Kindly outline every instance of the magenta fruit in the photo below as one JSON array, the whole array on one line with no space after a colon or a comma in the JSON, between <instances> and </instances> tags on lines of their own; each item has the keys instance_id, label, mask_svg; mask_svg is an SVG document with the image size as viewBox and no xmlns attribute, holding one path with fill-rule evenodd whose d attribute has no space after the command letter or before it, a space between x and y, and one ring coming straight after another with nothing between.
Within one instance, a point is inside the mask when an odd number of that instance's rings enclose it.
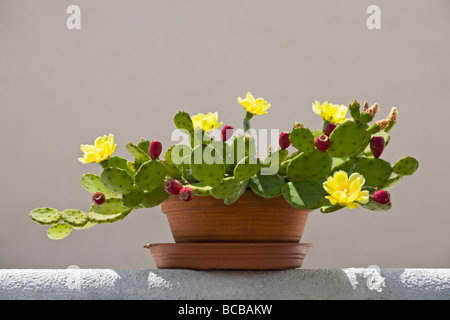
<instances>
[{"instance_id":1,"label":"magenta fruit","mask_svg":"<svg viewBox=\"0 0 450 320\"><path fill-rule=\"evenodd\" d=\"M97 205L102 205L105 201L106 197L105 196L102 192L97 192L93 194L92 199L93 203Z\"/></svg>"},{"instance_id":2,"label":"magenta fruit","mask_svg":"<svg viewBox=\"0 0 450 320\"><path fill-rule=\"evenodd\" d=\"M194 194L193 190L189 187L184 187L180 190L179 194L179 198L184 201L187 202L192 200L194 196Z\"/></svg>"},{"instance_id":3,"label":"magenta fruit","mask_svg":"<svg viewBox=\"0 0 450 320\"><path fill-rule=\"evenodd\" d=\"M152 160L154 160L158 158L162 151L162 146L161 142L157 141L153 141L150 143L149 150L149 154Z\"/></svg>"},{"instance_id":4,"label":"magenta fruit","mask_svg":"<svg viewBox=\"0 0 450 320\"><path fill-rule=\"evenodd\" d=\"M330 141L327 135L323 134L324 135L321 135L316 139L315 144L318 150L324 152L328 149L330 145Z\"/></svg>"},{"instance_id":5,"label":"magenta fruit","mask_svg":"<svg viewBox=\"0 0 450 320\"><path fill-rule=\"evenodd\" d=\"M290 145L291 143L289 137L289 132L281 132L279 136L279 144L282 149L287 149Z\"/></svg>"},{"instance_id":6,"label":"magenta fruit","mask_svg":"<svg viewBox=\"0 0 450 320\"><path fill-rule=\"evenodd\" d=\"M384 149L385 145L385 139L381 136L373 136L370 143L370 148L375 158L379 158L381 155Z\"/></svg>"},{"instance_id":7,"label":"magenta fruit","mask_svg":"<svg viewBox=\"0 0 450 320\"><path fill-rule=\"evenodd\" d=\"M182 183L179 181L174 179L170 179L165 182L164 187L167 193L174 195L178 195L183 187Z\"/></svg>"},{"instance_id":8,"label":"magenta fruit","mask_svg":"<svg viewBox=\"0 0 450 320\"><path fill-rule=\"evenodd\" d=\"M384 190L380 190L376 192L375 192L373 196L372 197L373 201L379 204L380 204L384 205L389 203L390 201L390 194L388 191Z\"/></svg>"},{"instance_id":9,"label":"magenta fruit","mask_svg":"<svg viewBox=\"0 0 450 320\"><path fill-rule=\"evenodd\" d=\"M325 128L324 130L324 134L329 137L330 135L336 127L336 125L332 123L328 123Z\"/></svg>"},{"instance_id":10,"label":"magenta fruit","mask_svg":"<svg viewBox=\"0 0 450 320\"><path fill-rule=\"evenodd\" d=\"M222 134L222 139L224 142L228 140L233 134L234 127L233 129L233 127L229 125L225 125L222 130L221 132Z\"/></svg>"}]
</instances>

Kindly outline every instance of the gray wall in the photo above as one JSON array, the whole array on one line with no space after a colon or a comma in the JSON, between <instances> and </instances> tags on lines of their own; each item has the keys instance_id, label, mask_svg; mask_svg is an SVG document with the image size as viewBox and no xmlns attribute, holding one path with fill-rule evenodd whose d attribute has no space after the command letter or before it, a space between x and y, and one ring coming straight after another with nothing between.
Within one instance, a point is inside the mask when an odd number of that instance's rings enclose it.
<instances>
[{"instance_id":1,"label":"gray wall","mask_svg":"<svg viewBox=\"0 0 450 320\"><path fill-rule=\"evenodd\" d=\"M354 98L380 104L380 119L395 105L399 110L399 120L383 158L392 161L410 153L420 161L420 170L392 190L393 209L385 213L375 213L364 210L344 210L326 215L316 212L311 215L302 241L314 243L305 260L304 268L363 267L375 264L385 268L404 267L450 267L448 197L450 176L448 166L448 128L450 92L450 1L229 1L47 1L0 0L0 144L2 152L0 170L0 268L65 268L71 264L86 268L150 268L155 265L142 244L173 241L164 215L156 208L135 212L122 222L76 232L63 241L48 241L45 228L28 219L29 210L41 206L88 209L91 197L79 184L79 177L86 172L100 173L99 166L78 163L79 144L92 143L95 137L113 132L119 146L115 154L127 156L124 143L144 138L161 140L165 147L169 147L173 113L181 108L191 113L217 111L221 121L239 128L244 111L235 99L249 90L273 103L268 115L254 118L253 127L288 130L296 120L317 129L322 120L310 111L313 100L347 104ZM76 32L66 29L66 6L76 3L82 9L82 28ZM371 3L381 6L381 30L368 31L366 9Z\"/></svg>"}]
</instances>

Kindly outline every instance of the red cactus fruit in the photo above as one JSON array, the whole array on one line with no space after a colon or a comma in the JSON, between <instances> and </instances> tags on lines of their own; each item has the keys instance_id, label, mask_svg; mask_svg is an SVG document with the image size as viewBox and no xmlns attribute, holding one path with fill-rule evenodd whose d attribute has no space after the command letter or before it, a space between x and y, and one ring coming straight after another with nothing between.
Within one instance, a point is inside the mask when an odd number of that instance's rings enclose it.
<instances>
[{"instance_id":1,"label":"red cactus fruit","mask_svg":"<svg viewBox=\"0 0 450 320\"><path fill-rule=\"evenodd\" d=\"M289 132L281 132L279 136L279 144L282 149L287 149L290 145L291 143L289 137Z\"/></svg>"},{"instance_id":2,"label":"red cactus fruit","mask_svg":"<svg viewBox=\"0 0 450 320\"><path fill-rule=\"evenodd\" d=\"M380 190L376 192L375 192L372 198L374 202L384 205L389 203L390 201L390 194L388 191L384 190Z\"/></svg>"},{"instance_id":3,"label":"red cactus fruit","mask_svg":"<svg viewBox=\"0 0 450 320\"><path fill-rule=\"evenodd\" d=\"M157 141L153 141L150 143L149 150L149 154L152 160L154 160L158 158L162 151L162 146L161 142Z\"/></svg>"},{"instance_id":4,"label":"red cactus fruit","mask_svg":"<svg viewBox=\"0 0 450 320\"><path fill-rule=\"evenodd\" d=\"M180 190L179 194L179 198L184 201L186 202L190 201L194 198L194 194L193 190L189 187L184 187Z\"/></svg>"},{"instance_id":5,"label":"red cactus fruit","mask_svg":"<svg viewBox=\"0 0 450 320\"><path fill-rule=\"evenodd\" d=\"M164 187L166 191L167 192L173 195L178 195L180 191L183 187L182 183L179 181L174 179L170 179L165 182Z\"/></svg>"},{"instance_id":6,"label":"red cactus fruit","mask_svg":"<svg viewBox=\"0 0 450 320\"><path fill-rule=\"evenodd\" d=\"M329 137L330 135L336 127L336 125L332 123L328 123L325 127L324 130L324 134Z\"/></svg>"},{"instance_id":7,"label":"red cactus fruit","mask_svg":"<svg viewBox=\"0 0 450 320\"><path fill-rule=\"evenodd\" d=\"M370 148L375 158L379 158L381 155L384 149L385 145L385 139L381 136L373 136L370 143Z\"/></svg>"},{"instance_id":8,"label":"red cactus fruit","mask_svg":"<svg viewBox=\"0 0 450 320\"><path fill-rule=\"evenodd\" d=\"M321 135L316 139L315 144L318 150L324 152L328 149L330 145L330 141L327 135L323 134L324 135Z\"/></svg>"},{"instance_id":9,"label":"red cactus fruit","mask_svg":"<svg viewBox=\"0 0 450 320\"><path fill-rule=\"evenodd\" d=\"M106 197L105 196L102 192L97 192L93 194L92 199L93 203L97 205L102 205L105 201Z\"/></svg>"},{"instance_id":10,"label":"red cactus fruit","mask_svg":"<svg viewBox=\"0 0 450 320\"><path fill-rule=\"evenodd\" d=\"M222 139L224 142L228 140L233 134L234 127L233 129L233 127L229 125L225 125L222 130L221 132L222 134Z\"/></svg>"}]
</instances>

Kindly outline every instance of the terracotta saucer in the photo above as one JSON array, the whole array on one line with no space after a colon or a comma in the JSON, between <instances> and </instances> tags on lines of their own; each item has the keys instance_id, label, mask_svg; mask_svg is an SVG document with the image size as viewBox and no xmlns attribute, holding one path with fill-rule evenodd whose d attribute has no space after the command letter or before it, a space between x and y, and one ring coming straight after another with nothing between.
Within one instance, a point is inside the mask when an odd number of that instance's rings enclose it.
<instances>
[{"instance_id":1,"label":"terracotta saucer","mask_svg":"<svg viewBox=\"0 0 450 320\"><path fill-rule=\"evenodd\" d=\"M148 244L143 247L150 249L157 268L204 269L282 269L300 268L309 247L313 245L309 243L163 243L161 244Z\"/></svg>"}]
</instances>

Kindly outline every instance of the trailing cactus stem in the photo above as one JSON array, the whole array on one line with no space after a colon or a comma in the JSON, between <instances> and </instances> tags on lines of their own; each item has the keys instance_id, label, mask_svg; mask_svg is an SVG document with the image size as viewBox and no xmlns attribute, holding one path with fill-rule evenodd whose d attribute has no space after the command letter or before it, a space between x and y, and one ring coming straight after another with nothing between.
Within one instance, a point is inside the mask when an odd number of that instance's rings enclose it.
<instances>
[{"instance_id":1,"label":"trailing cactus stem","mask_svg":"<svg viewBox=\"0 0 450 320\"><path fill-rule=\"evenodd\" d=\"M195 184L187 184L186 186L191 188L194 192L194 195L197 196L210 196L212 187L211 186L207 186L203 184L199 183Z\"/></svg>"}]
</instances>

